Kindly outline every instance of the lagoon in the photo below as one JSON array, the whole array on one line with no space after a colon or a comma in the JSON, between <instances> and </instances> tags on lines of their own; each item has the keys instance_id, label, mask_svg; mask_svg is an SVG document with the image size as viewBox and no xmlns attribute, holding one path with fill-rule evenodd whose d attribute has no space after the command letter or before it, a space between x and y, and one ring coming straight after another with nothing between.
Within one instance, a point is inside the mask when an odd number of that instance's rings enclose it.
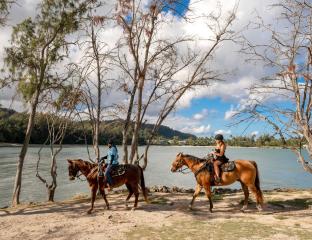
<instances>
[{"instance_id":1,"label":"lagoon","mask_svg":"<svg viewBox=\"0 0 312 240\"><path fill-rule=\"evenodd\" d=\"M231 160L238 159L244 159L253 160L257 162L259 168L261 184L262 189L287 188L297 188L301 189L312 188L312 174L305 172L297 161L296 157L292 151L288 149L268 148L240 148L228 147L226 154ZM181 152L191 154L195 156L202 157L212 150L212 147L178 146L151 146L149 154L149 165L144 173L147 186L159 185L176 186L187 188L193 188L195 185L195 179L193 174L170 173L171 164L177 153ZM58 157L58 167L57 171L58 175L58 185L56 192L55 200L62 200L70 198L80 193L89 193L88 184L79 180L69 181L68 177L67 164L66 159L88 159L88 154L84 145L69 145L64 147ZM38 156L39 146L31 146L26 157L23 172L21 199L22 202L36 202L46 200L47 194L44 186L36 177L36 163ZM16 169L16 164L18 156L21 147L0 147L0 208L10 204ZM42 149L42 156L40 168L41 174L49 179L49 170L50 162L49 148ZM232 184L230 188L240 188L240 184ZM103 146L100 151L104 154L106 150ZM143 146L138 149L143 151ZM118 154L122 157L122 151ZM92 152L92 147L89 152Z\"/></svg>"}]
</instances>

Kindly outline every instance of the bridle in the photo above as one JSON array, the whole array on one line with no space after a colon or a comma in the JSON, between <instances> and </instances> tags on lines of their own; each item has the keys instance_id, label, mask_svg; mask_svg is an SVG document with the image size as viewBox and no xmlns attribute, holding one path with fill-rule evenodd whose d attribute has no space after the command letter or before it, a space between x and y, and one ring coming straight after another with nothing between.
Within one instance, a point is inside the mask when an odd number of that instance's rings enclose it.
<instances>
[{"instance_id":1,"label":"bridle","mask_svg":"<svg viewBox=\"0 0 312 240\"><path fill-rule=\"evenodd\" d=\"M75 179L79 179L81 181L85 181L88 179L81 179L80 176L84 175L80 172L80 174L77 174L79 171L79 169L77 172L75 177L74 174L73 175L71 171L71 177L73 177Z\"/></svg>"},{"instance_id":2,"label":"bridle","mask_svg":"<svg viewBox=\"0 0 312 240\"><path fill-rule=\"evenodd\" d=\"M180 158L177 164L178 167L179 165L179 169L175 171L183 174L188 174L192 172L188 167L182 168L183 166L183 160ZM190 171L187 171L188 170Z\"/></svg>"},{"instance_id":3,"label":"bridle","mask_svg":"<svg viewBox=\"0 0 312 240\"><path fill-rule=\"evenodd\" d=\"M80 179L78 180L83 181L87 181L87 177L86 179L81 179L80 176L84 175L81 173L79 174L74 178Z\"/></svg>"}]
</instances>

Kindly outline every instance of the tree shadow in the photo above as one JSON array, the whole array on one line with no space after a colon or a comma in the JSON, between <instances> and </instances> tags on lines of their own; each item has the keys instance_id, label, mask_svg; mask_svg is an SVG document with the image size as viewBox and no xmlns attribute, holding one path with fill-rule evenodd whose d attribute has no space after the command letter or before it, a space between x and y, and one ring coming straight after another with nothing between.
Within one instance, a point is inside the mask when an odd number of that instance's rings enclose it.
<instances>
[{"instance_id":1,"label":"tree shadow","mask_svg":"<svg viewBox=\"0 0 312 240\"><path fill-rule=\"evenodd\" d=\"M214 196L214 203L213 214L209 210L209 203L205 196L202 195L196 199L193 206L193 210L189 210L189 204L192 198L192 194L182 193L149 193L150 204L145 203L140 194L139 205L137 209L148 212L167 212L169 216L176 212L187 214L195 218L217 218L221 217L230 219L243 217L244 215L240 216L242 204L243 195L222 194ZM29 205L15 209L0 209L0 216L28 215L54 213L55 212L65 214L70 218L76 218L80 215L92 216L95 214L99 214L107 212L119 212L128 211L132 208L134 201L134 196L128 203L128 208L125 207L126 192L116 194L108 194L107 198L110 203L110 210L105 210L106 206L103 199L98 196L95 202L95 206L93 214L89 215L86 213L90 206L90 198L77 199L69 201L35 205ZM311 208L312 202L311 198L305 197L286 200L270 200L265 204L265 208L263 212L258 212L255 204L252 200L244 214L255 214L264 215L281 213L290 215L295 211L297 216L300 216L300 210L306 210ZM312 216L312 212L305 211L301 216Z\"/></svg>"}]
</instances>

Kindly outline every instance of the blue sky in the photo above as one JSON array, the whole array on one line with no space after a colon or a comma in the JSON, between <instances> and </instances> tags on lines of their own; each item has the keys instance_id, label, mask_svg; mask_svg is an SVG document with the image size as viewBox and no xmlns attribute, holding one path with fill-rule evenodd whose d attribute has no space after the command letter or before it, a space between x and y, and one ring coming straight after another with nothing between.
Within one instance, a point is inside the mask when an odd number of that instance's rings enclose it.
<instances>
[{"instance_id":1,"label":"blue sky","mask_svg":"<svg viewBox=\"0 0 312 240\"><path fill-rule=\"evenodd\" d=\"M230 126L234 119L225 119L226 112L238 105L240 103L240 99L234 99L228 96L227 99L222 99L222 96L216 96L214 97L209 97L193 98L188 106L183 108L178 109L175 113L177 116L181 116L191 121L195 118L197 114L200 114L202 117L197 121L200 126L209 126L210 130L205 131L201 133L192 132L198 136L213 136L217 131L222 132L227 136L234 135L240 135L249 136L256 133L259 135L272 132L272 129L264 123L258 121L251 124L249 123L243 123L239 125L235 126ZM181 4L178 4L174 6L177 12L182 15L186 13L186 8L190 5L190 0L181 0ZM191 129L186 130L182 128L182 130L192 133Z\"/></svg>"}]
</instances>

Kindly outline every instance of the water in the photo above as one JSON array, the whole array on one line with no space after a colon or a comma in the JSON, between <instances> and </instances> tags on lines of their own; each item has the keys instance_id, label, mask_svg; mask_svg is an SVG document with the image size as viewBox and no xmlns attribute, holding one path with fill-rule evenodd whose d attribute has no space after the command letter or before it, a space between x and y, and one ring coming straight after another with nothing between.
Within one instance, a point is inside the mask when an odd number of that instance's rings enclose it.
<instances>
[{"instance_id":1,"label":"water","mask_svg":"<svg viewBox=\"0 0 312 240\"><path fill-rule=\"evenodd\" d=\"M281 149L249 148L227 148L227 156L231 159L244 159L255 160L259 168L262 189L271 189L279 187L284 188L312 188L312 175L304 171L291 150ZM204 147L168 146L152 146L149 153L149 162L148 167L144 173L147 186L160 185L172 186L174 185L186 188L193 188L195 185L195 179L193 174L186 175L179 173L170 173L171 164L177 153L181 152L190 154L200 157L211 151L212 148ZM86 146L65 146L58 156L57 185L55 200L61 200L70 198L79 193L89 193L88 184L79 180L71 181L68 180L67 159L73 159L78 158L87 159L87 155ZM38 156L39 147L30 147L24 164L21 201L30 202L43 201L47 199L47 195L45 187L36 176L36 163ZM0 147L0 208L9 204L11 199L12 191L16 169L16 163L20 149L17 147ZM50 161L49 148L42 149L42 157L40 167L40 173L49 180L49 171ZM236 188L240 188L240 184L234 184L230 186Z\"/></svg>"}]
</instances>

